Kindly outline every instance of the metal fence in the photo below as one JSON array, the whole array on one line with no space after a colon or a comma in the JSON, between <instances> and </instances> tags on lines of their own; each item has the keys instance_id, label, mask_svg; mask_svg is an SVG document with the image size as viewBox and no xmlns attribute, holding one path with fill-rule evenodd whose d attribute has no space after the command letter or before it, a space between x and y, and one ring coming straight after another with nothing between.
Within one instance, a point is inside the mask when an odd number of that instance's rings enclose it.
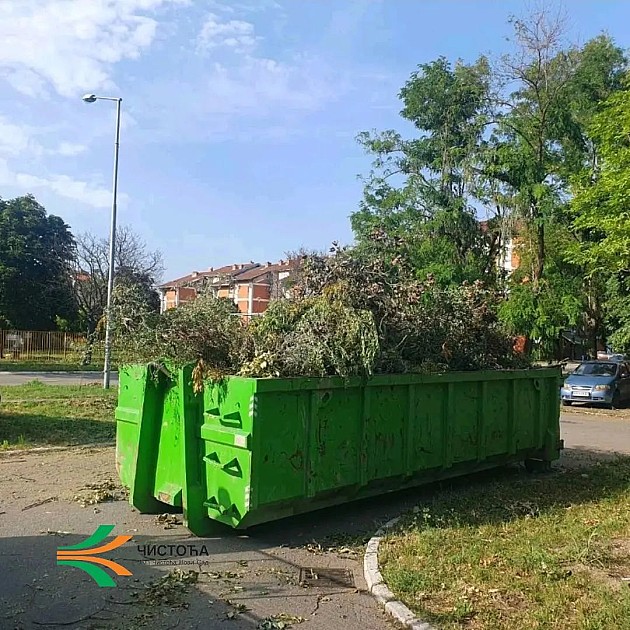
<instances>
[{"instance_id":1,"label":"metal fence","mask_svg":"<svg viewBox=\"0 0 630 630\"><path fill-rule=\"evenodd\" d=\"M82 363L88 353L92 362L99 358L100 344L94 344L94 348L89 348L87 336L80 333L69 333L57 331L38 331L0 330L0 360L5 360L53 363L68 362Z\"/></svg>"},{"instance_id":2,"label":"metal fence","mask_svg":"<svg viewBox=\"0 0 630 630\"><path fill-rule=\"evenodd\" d=\"M55 331L0 330L0 366L2 361L11 361L41 363L74 363L79 364L102 363L104 359L104 345L101 339L90 344L86 334ZM233 316L240 317L246 325L263 313L235 313Z\"/></svg>"}]
</instances>

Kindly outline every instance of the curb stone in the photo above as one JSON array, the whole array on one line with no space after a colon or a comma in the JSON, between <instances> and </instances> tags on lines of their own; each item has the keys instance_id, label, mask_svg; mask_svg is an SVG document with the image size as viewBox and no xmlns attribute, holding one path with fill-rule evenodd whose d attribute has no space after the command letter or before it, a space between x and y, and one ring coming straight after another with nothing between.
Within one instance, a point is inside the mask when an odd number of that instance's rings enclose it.
<instances>
[{"instance_id":1,"label":"curb stone","mask_svg":"<svg viewBox=\"0 0 630 630\"><path fill-rule=\"evenodd\" d=\"M385 582L379 569L378 560L378 553L379 545L387 531L392 528L399 522L401 517L397 517L389 521L375 532L374 536L368 542L364 556L364 576L370 593L390 616L394 617L399 623L412 630L437 630L429 624L414 616L413 612L399 600L397 600Z\"/></svg>"}]
</instances>

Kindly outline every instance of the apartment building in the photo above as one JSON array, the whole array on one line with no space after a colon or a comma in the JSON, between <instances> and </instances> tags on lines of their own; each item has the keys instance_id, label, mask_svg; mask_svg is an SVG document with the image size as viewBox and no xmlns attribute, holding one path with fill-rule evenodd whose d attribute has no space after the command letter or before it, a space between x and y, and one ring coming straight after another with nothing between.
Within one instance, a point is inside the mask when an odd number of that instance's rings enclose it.
<instances>
[{"instance_id":1,"label":"apartment building","mask_svg":"<svg viewBox=\"0 0 630 630\"><path fill-rule=\"evenodd\" d=\"M270 301L286 295L287 288L286 283L293 266L290 261L281 260L277 263L268 262L263 264L254 262L229 265L215 269L211 268L205 271L195 271L183 277L162 284L158 288L161 298L161 312L195 299L201 292L209 292L217 297L232 299L240 312L245 315L255 315L265 311Z\"/></svg>"}]
</instances>

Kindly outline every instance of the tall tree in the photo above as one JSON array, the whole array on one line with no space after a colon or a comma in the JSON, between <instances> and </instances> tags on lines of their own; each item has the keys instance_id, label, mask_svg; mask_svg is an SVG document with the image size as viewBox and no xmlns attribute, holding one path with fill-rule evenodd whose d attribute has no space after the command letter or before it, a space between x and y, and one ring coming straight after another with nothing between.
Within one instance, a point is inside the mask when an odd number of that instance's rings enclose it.
<instances>
[{"instance_id":1,"label":"tall tree","mask_svg":"<svg viewBox=\"0 0 630 630\"><path fill-rule=\"evenodd\" d=\"M417 137L408 140L392 130L381 133L362 132L358 139L368 152L375 156L372 172L366 180L364 197L359 211L352 215L352 224L358 244L369 244L373 231L381 231L392 237L397 236L407 243L406 251L420 275L430 273L445 283L476 279L491 269L484 235L475 218L474 203L476 197L478 148L486 126L490 67L485 57L470 66L458 61L453 67L444 57L433 62L419 66L401 90L402 117L413 123L418 132Z\"/></svg>"},{"instance_id":2,"label":"tall tree","mask_svg":"<svg viewBox=\"0 0 630 630\"><path fill-rule=\"evenodd\" d=\"M584 168L573 180L573 198L570 205L572 225L576 238L574 246L567 252L567 257L581 265L585 272L586 281L597 286L600 296L607 295L608 303L604 305L597 303L598 325L606 318L613 331L611 341L624 351L630 350L630 319L627 314L630 309L630 203L627 196L630 184L630 76L625 81L622 89L611 94L588 127L592 150L597 159L592 168Z\"/></svg>"},{"instance_id":3,"label":"tall tree","mask_svg":"<svg viewBox=\"0 0 630 630\"><path fill-rule=\"evenodd\" d=\"M107 286L109 259L109 242L107 238L102 238L89 233L85 233L77 237L77 248L74 275L75 279L74 290L82 324L89 332L93 332L102 318L107 305ZM159 308L159 299L155 290L155 285L159 280L163 271L163 260L161 252L150 250L144 240L129 227L122 226L117 233L114 261L116 282L124 283L127 292L132 286L151 308Z\"/></svg>"},{"instance_id":4,"label":"tall tree","mask_svg":"<svg viewBox=\"0 0 630 630\"><path fill-rule=\"evenodd\" d=\"M573 198L571 205L573 216L573 226L582 237L574 252L574 258L594 270L621 272L630 271L630 202L627 197L630 183L630 75L623 89L611 95L600 112L595 116L589 129L598 157L598 166L595 172L583 172L573 180Z\"/></svg>"},{"instance_id":5,"label":"tall tree","mask_svg":"<svg viewBox=\"0 0 630 630\"><path fill-rule=\"evenodd\" d=\"M74 255L74 241L68 225L59 217L47 214L45 209L30 195L8 200L0 200L0 328L13 328L39 330L51 330L55 328L57 318L72 319L77 314L69 280L69 271Z\"/></svg>"},{"instance_id":6,"label":"tall tree","mask_svg":"<svg viewBox=\"0 0 630 630\"><path fill-rule=\"evenodd\" d=\"M541 328L551 334L575 321L572 305L581 300L584 316L579 323L580 330L590 339L593 352L597 349L603 323L601 299L605 282L595 274L588 274L563 253L571 242L556 235L567 231L566 202L570 193L569 183L578 175L590 181L599 166L596 146L589 134L589 123L606 97L619 88L621 73L625 64L623 53L608 36L598 36L581 48L564 44L563 21L541 10L526 20L515 20L516 52L501 59L502 90L508 90L507 96L496 95L497 123L488 146L488 161L485 171L495 182L520 222L520 237L529 282L511 292L504 312L511 321L520 320L522 331L540 337ZM557 291L575 289L582 288L560 300ZM569 311L557 307L562 304L571 304ZM556 231L550 240L546 235L549 229ZM512 279L520 283L522 274L516 274ZM550 274L545 273L547 262L551 262ZM574 281L566 282L567 274L573 274ZM531 307L518 314L527 302ZM554 250L550 252L547 245L554 242ZM522 300L527 292L531 293L527 300ZM549 347L551 339L542 344ZM547 299L554 293L557 299ZM528 312L531 319L526 323Z\"/></svg>"},{"instance_id":7,"label":"tall tree","mask_svg":"<svg viewBox=\"0 0 630 630\"><path fill-rule=\"evenodd\" d=\"M552 219L559 206L561 190L559 175L563 158L563 152L558 142L565 134L563 127L571 80L575 72L575 56L562 48L564 32L562 20L542 10L525 19L513 19L515 51L503 57L496 75L498 80L494 102L496 125L489 145L487 174L505 185L507 192L512 194L512 206L535 238L535 249L530 259L532 288L535 292L543 275L546 260L545 231L547 222Z\"/></svg>"},{"instance_id":8,"label":"tall tree","mask_svg":"<svg viewBox=\"0 0 630 630\"><path fill-rule=\"evenodd\" d=\"M567 156L564 180L569 183L569 193L575 192L575 186L589 186L599 178L601 158L599 146L601 140L597 134L596 118L606 107L610 96L623 89L623 79L627 65L625 54L609 36L601 35L586 43L580 52L575 75L571 82L570 101L566 114L571 117L572 133L568 133L563 143ZM609 282L611 269L602 269L589 263L588 259L583 259L580 265L584 303L584 329L594 355L600 342L605 343L607 334L605 300L608 287L620 287L624 285ZM572 255L576 248L589 247L598 236L589 229L582 229L572 221L580 215L579 207L569 203L567 216L576 244L566 247L563 254L566 260L575 264L579 259Z\"/></svg>"},{"instance_id":9,"label":"tall tree","mask_svg":"<svg viewBox=\"0 0 630 630\"><path fill-rule=\"evenodd\" d=\"M444 57L419 67L400 92L403 107L401 116L415 125L417 136L408 140L395 131L360 134L359 140L374 157L373 170L367 178L360 209L351 216L358 247L371 248L375 239L388 245L384 253L391 261L401 257L421 276L431 275L444 284L476 279L495 280L497 254L506 238L517 236L521 267L508 281L502 315L515 331L538 340L540 349L548 350L555 345L560 331L570 327L589 337L594 350L601 338L605 311L602 300L607 277L586 268L575 256L568 256L573 241L602 240L593 230L581 229L566 210L576 178L588 186L598 175L602 161L591 123L605 100L621 88L621 76L627 64L623 53L608 36L599 36L580 47L566 43L562 18L542 9L523 19L513 19L514 50L491 67L483 56L475 64L449 63ZM486 229L482 231L475 212L482 205L494 215Z\"/></svg>"}]
</instances>

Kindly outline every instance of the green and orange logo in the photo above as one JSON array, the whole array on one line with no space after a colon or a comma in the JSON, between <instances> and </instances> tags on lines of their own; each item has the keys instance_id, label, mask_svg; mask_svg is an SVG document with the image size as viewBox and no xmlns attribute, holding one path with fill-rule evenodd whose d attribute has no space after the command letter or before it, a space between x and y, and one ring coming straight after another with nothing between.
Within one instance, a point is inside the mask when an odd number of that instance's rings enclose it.
<instances>
[{"instance_id":1,"label":"green and orange logo","mask_svg":"<svg viewBox=\"0 0 630 630\"><path fill-rule=\"evenodd\" d=\"M59 547L57 553L57 564L71 566L81 569L90 575L100 587L116 587L114 579L101 567L106 567L119 576L130 576L133 574L128 569L114 561L96 556L117 548L130 540L133 536L127 535L119 535L106 544L100 545L105 538L110 535L115 525L100 525L92 535L82 542L74 545Z\"/></svg>"}]
</instances>

